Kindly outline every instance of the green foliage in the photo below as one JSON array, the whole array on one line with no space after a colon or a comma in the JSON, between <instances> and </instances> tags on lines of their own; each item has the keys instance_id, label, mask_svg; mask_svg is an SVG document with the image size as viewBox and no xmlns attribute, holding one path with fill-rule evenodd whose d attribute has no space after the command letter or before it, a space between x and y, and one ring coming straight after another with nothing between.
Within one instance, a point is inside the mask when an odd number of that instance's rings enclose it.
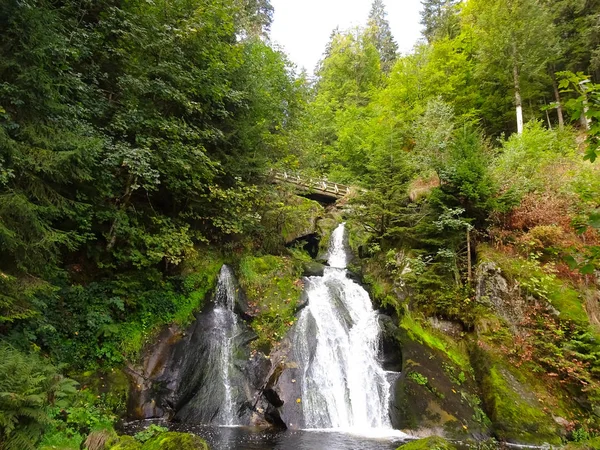
<instances>
[{"instance_id":1,"label":"green foliage","mask_svg":"<svg viewBox=\"0 0 600 450\"><path fill-rule=\"evenodd\" d=\"M65 407L70 396L74 395L76 391L76 383L58 373L56 368L35 354L27 355L2 342L0 346L0 449L5 450L34 450L45 428L51 423L51 414L52 408L61 408Z\"/></svg>"},{"instance_id":2,"label":"green foliage","mask_svg":"<svg viewBox=\"0 0 600 450\"><path fill-rule=\"evenodd\" d=\"M428 385L428 378L425 376L417 372L413 371L412 371L406 376L412 380L419 385L424 386Z\"/></svg>"},{"instance_id":3,"label":"green foliage","mask_svg":"<svg viewBox=\"0 0 600 450\"><path fill-rule=\"evenodd\" d=\"M149 427L135 434L134 438L139 442L144 443L149 440L159 435L159 434L167 432L168 428L159 425L151 424Z\"/></svg>"},{"instance_id":4,"label":"green foliage","mask_svg":"<svg viewBox=\"0 0 600 450\"><path fill-rule=\"evenodd\" d=\"M251 325L259 338L252 344L258 348L269 349L272 345L282 339L295 320L296 306L300 298L302 286L300 279L302 271L302 265L300 261L287 257L278 257L271 255L260 257L246 256L240 261L239 272L239 283L246 293L254 318Z\"/></svg>"},{"instance_id":5,"label":"green foliage","mask_svg":"<svg viewBox=\"0 0 600 450\"><path fill-rule=\"evenodd\" d=\"M576 73L566 71L557 73L560 78L559 86L563 93L574 93L575 97L569 99L565 105L575 120L581 117L588 121L587 146L584 156L584 160L588 160L593 163L598 157L598 148L600 145L600 111L597 106L600 93L600 84L596 84L590 81L589 77L580 72Z\"/></svg>"}]
</instances>

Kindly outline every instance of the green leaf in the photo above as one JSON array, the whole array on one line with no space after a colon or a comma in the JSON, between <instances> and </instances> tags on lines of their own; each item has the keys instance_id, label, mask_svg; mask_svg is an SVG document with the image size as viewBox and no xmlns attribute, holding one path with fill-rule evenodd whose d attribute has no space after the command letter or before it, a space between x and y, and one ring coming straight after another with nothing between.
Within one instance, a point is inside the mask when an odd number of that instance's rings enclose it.
<instances>
[{"instance_id":1,"label":"green leaf","mask_svg":"<svg viewBox=\"0 0 600 450\"><path fill-rule=\"evenodd\" d=\"M595 267L593 264L587 264L580 268L580 273L584 275L589 275L594 273Z\"/></svg>"},{"instance_id":2,"label":"green leaf","mask_svg":"<svg viewBox=\"0 0 600 450\"><path fill-rule=\"evenodd\" d=\"M565 256L564 260L571 270L574 270L578 265L578 264L574 257L570 255L566 257Z\"/></svg>"},{"instance_id":3,"label":"green leaf","mask_svg":"<svg viewBox=\"0 0 600 450\"><path fill-rule=\"evenodd\" d=\"M589 215L589 225L597 229L600 229L600 210L599 212L595 212Z\"/></svg>"}]
</instances>

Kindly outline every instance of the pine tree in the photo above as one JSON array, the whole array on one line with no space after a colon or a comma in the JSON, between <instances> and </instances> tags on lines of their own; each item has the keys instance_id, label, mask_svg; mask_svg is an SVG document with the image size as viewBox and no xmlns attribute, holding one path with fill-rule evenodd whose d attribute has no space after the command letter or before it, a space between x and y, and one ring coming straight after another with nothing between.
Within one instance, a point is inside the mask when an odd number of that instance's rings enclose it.
<instances>
[{"instance_id":1,"label":"pine tree","mask_svg":"<svg viewBox=\"0 0 600 450\"><path fill-rule=\"evenodd\" d=\"M445 37L453 38L457 35L459 24L459 20L456 13L457 0L423 0L422 3L423 8L421 12L421 23L424 27L423 34L430 43L437 39Z\"/></svg>"},{"instance_id":2,"label":"pine tree","mask_svg":"<svg viewBox=\"0 0 600 450\"><path fill-rule=\"evenodd\" d=\"M380 55L381 68L385 73L389 73L393 64L397 58L398 46L393 37L389 23L386 18L387 14L382 0L374 0L369 16L367 33L369 37L373 42Z\"/></svg>"}]
</instances>

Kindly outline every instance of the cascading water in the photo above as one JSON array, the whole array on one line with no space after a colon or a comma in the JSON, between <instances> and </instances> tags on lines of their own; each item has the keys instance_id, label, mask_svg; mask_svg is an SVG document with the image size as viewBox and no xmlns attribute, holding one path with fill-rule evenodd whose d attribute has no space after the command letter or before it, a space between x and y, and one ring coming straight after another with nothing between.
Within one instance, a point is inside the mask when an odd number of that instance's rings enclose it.
<instances>
[{"instance_id":1,"label":"cascading water","mask_svg":"<svg viewBox=\"0 0 600 450\"><path fill-rule=\"evenodd\" d=\"M356 431L391 428L388 411L390 392L390 385L378 360L378 343L380 331L376 313L365 290L346 276L347 254L344 242L345 224L341 224L332 234L328 258L328 265L322 277L309 277L306 286L308 305L302 312L297 324L297 332L294 338L294 350L300 366L303 370L301 380L302 404L305 426L309 428L335 428Z\"/></svg>"},{"instance_id":2,"label":"cascading water","mask_svg":"<svg viewBox=\"0 0 600 450\"><path fill-rule=\"evenodd\" d=\"M234 409L231 378L230 371L232 367L234 346L233 341L235 337L239 332L237 316L234 312L235 298L235 285L233 279L233 274L231 270L227 265L223 265L219 275L215 299L216 305L214 311L214 324L219 340L216 344L220 345L217 362L218 368L218 373L221 379L223 391L223 401L222 408L220 408L217 423L224 425L236 425L235 420L236 415Z\"/></svg>"}]
</instances>

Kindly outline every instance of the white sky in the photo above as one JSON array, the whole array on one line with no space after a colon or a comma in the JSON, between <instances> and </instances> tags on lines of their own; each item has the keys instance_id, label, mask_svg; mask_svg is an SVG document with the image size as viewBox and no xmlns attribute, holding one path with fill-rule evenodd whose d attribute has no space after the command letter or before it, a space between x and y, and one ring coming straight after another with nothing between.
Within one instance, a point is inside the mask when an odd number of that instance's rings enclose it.
<instances>
[{"instance_id":1,"label":"white sky","mask_svg":"<svg viewBox=\"0 0 600 450\"><path fill-rule=\"evenodd\" d=\"M341 31L354 26L362 26L366 24L372 0L270 0L274 8L274 19L271 29L271 37L274 42L280 44L299 69L305 67L309 73L312 73L325 48L327 42L333 29L338 25ZM421 7L421 0L384 0L389 22L395 39L402 53L408 53L420 37L419 11Z\"/></svg>"}]
</instances>

